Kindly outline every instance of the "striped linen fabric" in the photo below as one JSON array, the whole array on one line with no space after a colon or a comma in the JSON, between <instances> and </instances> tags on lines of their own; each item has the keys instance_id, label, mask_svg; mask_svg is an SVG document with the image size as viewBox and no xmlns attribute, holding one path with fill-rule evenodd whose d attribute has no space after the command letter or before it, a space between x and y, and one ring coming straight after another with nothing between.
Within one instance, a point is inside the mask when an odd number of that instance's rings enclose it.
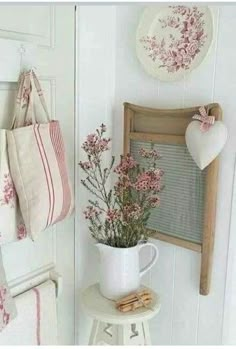
<instances>
[{"instance_id":1,"label":"striped linen fabric","mask_svg":"<svg viewBox=\"0 0 236 349\"><path fill-rule=\"evenodd\" d=\"M66 218L72 213L73 207L72 191L69 180L65 156L64 147L59 124L56 120L46 124L37 124L15 129L8 133L8 148L10 163L11 173L19 199L22 214L26 228L27 233L34 239L38 233L44 230L48 227Z\"/></svg>"},{"instance_id":2,"label":"striped linen fabric","mask_svg":"<svg viewBox=\"0 0 236 349\"><path fill-rule=\"evenodd\" d=\"M168 235L194 242L200 243L202 239L204 207L204 193L205 177L206 171L201 171L193 161L185 145L154 144L146 142L131 141L131 147L130 152L142 167L147 168L147 161L139 155L140 147L149 150L153 149L158 150L162 157L158 162L158 167L164 170L164 175L163 180L164 188L160 195L160 206L152 210L151 215L147 224L148 228L153 229Z\"/></svg>"},{"instance_id":3,"label":"striped linen fabric","mask_svg":"<svg viewBox=\"0 0 236 349\"><path fill-rule=\"evenodd\" d=\"M57 305L56 300L56 295L55 282L48 280L14 297L18 313L18 315L4 330L0 335L0 347L4 347L8 345L24 347L29 345L34 346L57 345L58 343Z\"/></svg>"},{"instance_id":4,"label":"striped linen fabric","mask_svg":"<svg viewBox=\"0 0 236 349\"><path fill-rule=\"evenodd\" d=\"M58 121L50 121L45 103L39 83L35 75L27 73L24 78L20 80L20 84L29 85L29 78L31 86L30 93L26 101L22 94L20 108L17 104L18 113L15 117L14 124L19 127L7 132L8 150L11 174L19 200L21 210L27 233L34 240L38 233L44 230L48 227L70 216L73 210L74 206L73 196L68 173L64 143L59 123ZM43 106L41 110L46 111L46 122L39 121L33 113L34 110L39 110L40 106L40 101ZM26 113L24 105L27 101L29 103ZM24 116L22 119L21 110L23 110ZM29 104L34 102L34 106ZM26 89L19 88L21 91ZM17 101L19 104L19 95ZM25 124L29 126L22 126Z\"/></svg>"}]
</instances>

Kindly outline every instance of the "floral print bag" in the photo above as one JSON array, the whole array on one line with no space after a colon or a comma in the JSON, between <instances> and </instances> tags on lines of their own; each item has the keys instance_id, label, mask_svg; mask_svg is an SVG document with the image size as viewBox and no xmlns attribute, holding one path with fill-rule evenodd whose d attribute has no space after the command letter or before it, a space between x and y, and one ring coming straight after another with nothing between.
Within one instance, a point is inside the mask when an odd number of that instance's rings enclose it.
<instances>
[{"instance_id":1,"label":"floral print bag","mask_svg":"<svg viewBox=\"0 0 236 349\"><path fill-rule=\"evenodd\" d=\"M0 245L24 238L26 235L25 227L22 219L14 186L11 176L10 171L8 159L7 146L7 141L6 130L2 129L0 131Z\"/></svg>"},{"instance_id":2,"label":"floral print bag","mask_svg":"<svg viewBox=\"0 0 236 349\"><path fill-rule=\"evenodd\" d=\"M9 322L15 318L17 314L15 303L10 293L10 291L6 281L5 271L4 271L1 253L1 249L0 251L0 332L7 326Z\"/></svg>"}]
</instances>

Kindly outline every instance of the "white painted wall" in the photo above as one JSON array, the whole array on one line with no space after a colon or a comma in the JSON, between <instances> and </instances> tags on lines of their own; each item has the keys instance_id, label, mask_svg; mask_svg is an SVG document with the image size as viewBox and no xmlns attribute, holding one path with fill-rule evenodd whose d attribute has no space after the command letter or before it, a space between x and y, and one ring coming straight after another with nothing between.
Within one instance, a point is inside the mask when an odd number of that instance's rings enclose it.
<instances>
[{"instance_id":1,"label":"white painted wall","mask_svg":"<svg viewBox=\"0 0 236 349\"><path fill-rule=\"evenodd\" d=\"M166 108L186 107L208 103L215 101L221 103L224 113L224 119L229 131L229 140L221 156L216 226L216 234L211 293L207 296L199 296L200 256L196 253L158 241L156 243L160 250L160 260L145 279L145 283L154 288L162 297L162 308L160 314L150 323L153 341L155 345L180 344L219 344L232 342L228 328L230 316L227 310L231 307L230 301L226 300L225 291L228 296L233 292L230 283L231 273L227 273L227 267L231 267L228 259L228 247L236 138L232 136L236 126L236 119L234 115L234 105L236 89L236 48L234 36L236 29L236 5L212 6L215 25L215 39L210 54L206 60L197 70L180 82L168 83L160 82L146 75L135 56L135 32L144 4L134 5L78 6L78 86L79 104L78 147L87 133L91 131L102 121L112 126L114 154L122 153L123 129L123 102L125 101L151 107ZM79 251L77 259L79 288L83 288L97 279L97 271L98 255L89 234L82 216L82 208L86 203L87 198L84 190L79 185L77 196L77 246ZM79 305L79 344L87 344L90 323L84 316ZM145 255L143 261L150 256ZM78 182L81 176L78 172ZM230 244L229 251L233 251Z\"/></svg>"},{"instance_id":2,"label":"white painted wall","mask_svg":"<svg viewBox=\"0 0 236 349\"><path fill-rule=\"evenodd\" d=\"M115 72L114 58L115 50L115 6L77 6L77 21L78 25L77 32L77 60L78 64L77 75L77 93L78 98L77 102L78 108L77 112L78 116L77 125L77 163L83 159L83 152L80 147L88 133L92 132L103 122L111 129L112 121L114 94ZM77 254L76 263L78 269L76 282L77 286L77 332L77 339L79 336L79 344L87 345L91 323L90 319L86 317L81 307L79 300L79 292L86 286L93 283L97 280L97 265L99 261L99 255L90 236L87 226L82 213L87 204L88 194L80 183L82 173L78 168L77 182L76 229L76 250Z\"/></svg>"}]
</instances>

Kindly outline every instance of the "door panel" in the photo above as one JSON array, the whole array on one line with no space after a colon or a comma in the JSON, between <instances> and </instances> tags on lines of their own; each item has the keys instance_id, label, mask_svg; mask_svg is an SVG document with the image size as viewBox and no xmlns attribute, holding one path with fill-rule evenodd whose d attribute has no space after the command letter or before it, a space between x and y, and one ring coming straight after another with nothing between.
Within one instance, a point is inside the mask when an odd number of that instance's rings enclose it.
<instances>
[{"instance_id":1,"label":"door panel","mask_svg":"<svg viewBox=\"0 0 236 349\"><path fill-rule=\"evenodd\" d=\"M11 60L7 66L10 73L14 76L18 70L20 64L28 59L35 68L41 82L52 118L57 118L60 122L68 156L68 163L71 180L74 184L74 24L74 5L54 6L0 5L0 50L3 51L3 42L9 41L14 47L14 40L18 40L28 49L21 51L14 50L15 60ZM58 301L58 322L59 344L74 344L74 216L41 233L37 241L33 242L28 239L2 246L3 258L8 281L24 278L30 273L38 269L46 269L48 265L54 264L56 269L63 277L63 291ZM17 84L9 79L3 79L5 63L0 65L0 128L6 128L10 127L13 114ZM28 42L32 44L32 49L27 46ZM1 38L10 39L1 41Z\"/></svg>"},{"instance_id":2,"label":"door panel","mask_svg":"<svg viewBox=\"0 0 236 349\"><path fill-rule=\"evenodd\" d=\"M54 6L35 5L31 6L22 4L23 5L6 6L2 5L0 15L0 36L13 39L33 42L39 45L50 47L52 48L54 44L55 20L56 10Z\"/></svg>"}]
</instances>

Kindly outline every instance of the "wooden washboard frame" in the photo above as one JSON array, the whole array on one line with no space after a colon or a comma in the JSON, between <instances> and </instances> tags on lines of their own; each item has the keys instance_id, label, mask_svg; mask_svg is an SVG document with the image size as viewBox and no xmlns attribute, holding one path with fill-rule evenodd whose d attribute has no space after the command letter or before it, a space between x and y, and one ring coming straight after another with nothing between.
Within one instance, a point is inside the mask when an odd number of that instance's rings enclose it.
<instances>
[{"instance_id":1,"label":"wooden washboard frame","mask_svg":"<svg viewBox=\"0 0 236 349\"><path fill-rule=\"evenodd\" d=\"M153 109L131 104L126 102L124 105L124 154L130 153L130 140L153 143L166 144L185 144L185 131L187 126L192 120L192 116L198 112L199 106L191 108L175 109ZM218 157L207 167L206 172L204 191L204 211L202 239L201 243L197 243L183 239L184 238L175 237L153 230L150 231L152 237L176 245L201 253L200 295L205 295L209 294L211 277L214 240L216 203L217 193L218 169ZM210 115L214 115L216 120L222 120L222 110L219 104L213 103L205 106L208 110Z\"/></svg>"}]
</instances>

